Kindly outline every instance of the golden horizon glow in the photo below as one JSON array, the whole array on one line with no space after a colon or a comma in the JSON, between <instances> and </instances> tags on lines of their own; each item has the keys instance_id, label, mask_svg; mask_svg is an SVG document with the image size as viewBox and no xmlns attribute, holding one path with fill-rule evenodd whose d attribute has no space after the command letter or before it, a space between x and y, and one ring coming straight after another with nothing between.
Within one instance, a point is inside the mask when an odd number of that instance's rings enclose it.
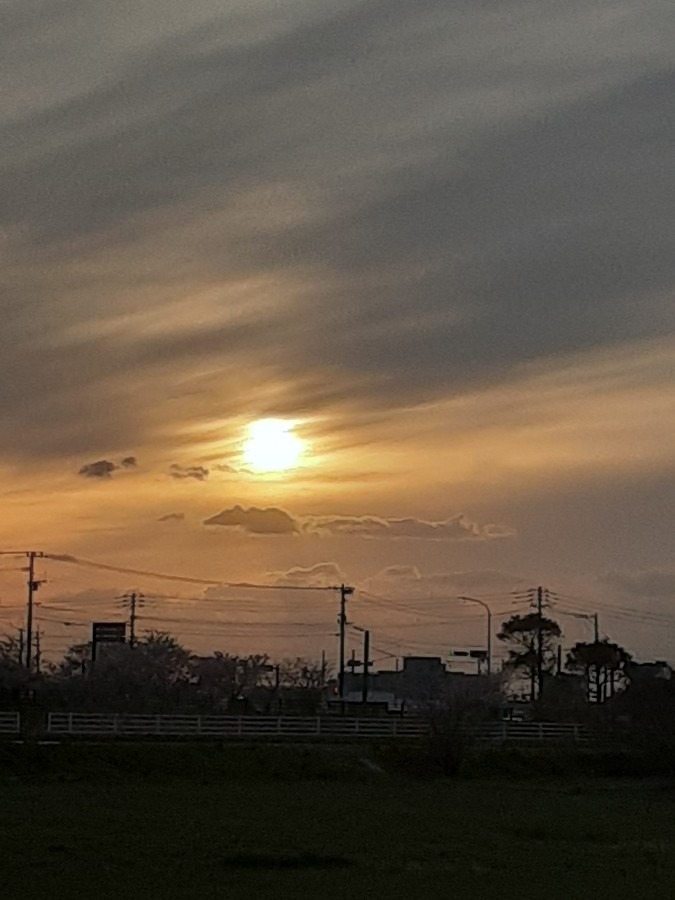
<instances>
[{"instance_id":1,"label":"golden horizon glow","mask_svg":"<svg viewBox=\"0 0 675 900\"><path fill-rule=\"evenodd\" d=\"M243 446L243 457L245 464L255 471L261 473L286 471L300 466L306 443L294 433L294 423L278 419L269 418L251 422L247 428L248 435Z\"/></svg>"}]
</instances>

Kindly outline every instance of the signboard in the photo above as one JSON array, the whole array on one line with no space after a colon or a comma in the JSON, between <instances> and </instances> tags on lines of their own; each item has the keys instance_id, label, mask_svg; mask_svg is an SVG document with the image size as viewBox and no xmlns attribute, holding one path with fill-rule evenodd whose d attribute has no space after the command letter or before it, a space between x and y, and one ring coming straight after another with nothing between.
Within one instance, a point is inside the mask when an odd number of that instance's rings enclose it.
<instances>
[{"instance_id":1,"label":"signboard","mask_svg":"<svg viewBox=\"0 0 675 900\"><path fill-rule=\"evenodd\" d=\"M92 643L121 643L125 642L126 636L126 622L94 622L92 625Z\"/></svg>"},{"instance_id":2,"label":"signboard","mask_svg":"<svg viewBox=\"0 0 675 900\"><path fill-rule=\"evenodd\" d=\"M466 650L449 650L449 658L462 658L483 660L487 659L487 651L483 649L470 649Z\"/></svg>"},{"instance_id":3,"label":"signboard","mask_svg":"<svg viewBox=\"0 0 675 900\"><path fill-rule=\"evenodd\" d=\"M462 661L471 662L477 662L478 674L481 674L482 667L488 660L488 654L486 649L458 649L456 650L450 650L447 658L447 662L451 667L453 663Z\"/></svg>"},{"instance_id":4,"label":"signboard","mask_svg":"<svg viewBox=\"0 0 675 900\"><path fill-rule=\"evenodd\" d=\"M92 627L92 663L95 662L97 655L97 648L99 644L110 643L124 643L126 636L126 622L93 622Z\"/></svg>"}]
</instances>

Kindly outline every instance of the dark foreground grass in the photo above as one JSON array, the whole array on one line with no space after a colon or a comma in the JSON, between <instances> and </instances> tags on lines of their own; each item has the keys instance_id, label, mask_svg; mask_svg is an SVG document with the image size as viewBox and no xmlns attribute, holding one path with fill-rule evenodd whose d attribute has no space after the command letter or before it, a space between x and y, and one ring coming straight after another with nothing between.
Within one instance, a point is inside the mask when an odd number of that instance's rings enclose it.
<instances>
[{"instance_id":1,"label":"dark foreground grass","mask_svg":"<svg viewBox=\"0 0 675 900\"><path fill-rule=\"evenodd\" d=\"M194 754L172 756L174 769L152 765L152 751L120 748L113 754L79 747L67 753L83 756L74 767L56 751L11 764L0 784L0 892L7 898L201 898L402 898L420 900L433 897L591 900L595 898L675 898L675 787L669 782L426 780L374 775L355 758L338 754L318 761L312 753L285 748L280 758L300 755L286 780L272 751L205 752L203 769ZM126 775L119 762L126 752L132 764ZM193 760L188 772L179 760Z\"/></svg>"}]
</instances>

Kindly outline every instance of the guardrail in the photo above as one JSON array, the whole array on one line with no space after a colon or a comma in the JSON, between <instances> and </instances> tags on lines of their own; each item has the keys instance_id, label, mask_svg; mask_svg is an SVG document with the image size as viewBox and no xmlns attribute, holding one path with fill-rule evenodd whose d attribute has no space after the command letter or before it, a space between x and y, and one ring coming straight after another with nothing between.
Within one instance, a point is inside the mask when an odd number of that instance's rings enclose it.
<instances>
[{"instance_id":1,"label":"guardrail","mask_svg":"<svg viewBox=\"0 0 675 900\"><path fill-rule=\"evenodd\" d=\"M18 712L4 711L0 711L0 734L16 734L20 732L20 715Z\"/></svg>"},{"instance_id":2,"label":"guardrail","mask_svg":"<svg viewBox=\"0 0 675 900\"><path fill-rule=\"evenodd\" d=\"M68 713L49 713L47 729L50 735L205 737L265 739L283 738L352 739L419 737L431 732L429 720L408 718L307 717L143 715ZM505 722L488 724L460 730L481 742L553 742L570 741L579 742L588 740L588 735L581 726L567 723L523 723Z\"/></svg>"}]
</instances>

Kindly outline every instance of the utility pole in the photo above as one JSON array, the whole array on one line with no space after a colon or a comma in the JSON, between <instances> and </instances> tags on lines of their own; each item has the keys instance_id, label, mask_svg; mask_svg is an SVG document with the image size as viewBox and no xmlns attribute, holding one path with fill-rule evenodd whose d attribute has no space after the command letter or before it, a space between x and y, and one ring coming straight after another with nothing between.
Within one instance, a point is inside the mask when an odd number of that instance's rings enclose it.
<instances>
[{"instance_id":1,"label":"utility pole","mask_svg":"<svg viewBox=\"0 0 675 900\"><path fill-rule=\"evenodd\" d=\"M23 666L24 650L24 629L19 627L18 632L18 662L19 666Z\"/></svg>"},{"instance_id":2,"label":"utility pole","mask_svg":"<svg viewBox=\"0 0 675 900\"><path fill-rule=\"evenodd\" d=\"M35 668L38 675L41 673L41 632L39 628L35 632L34 640L35 656Z\"/></svg>"},{"instance_id":3,"label":"utility pole","mask_svg":"<svg viewBox=\"0 0 675 900\"><path fill-rule=\"evenodd\" d=\"M341 703L341 711L344 712L345 674L345 640L347 620L346 613L346 606L348 598L354 592L354 588L342 584L339 589L340 593L340 610L338 618L339 632L339 655L338 688L339 696Z\"/></svg>"},{"instance_id":4,"label":"utility pole","mask_svg":"<svg viewBox=\"0 0 675 900\"><path fill-rule=\"evenodd\" d=\"M543 691L544 671L544 653L543 630L543 618L544 590L542 586L537 586L537 609L538 619L536 659L537 683L537 695L540 699Z\"/></svg>"},{"instance_id":5,"label":"utility pole","mask_svg":"<svg viewBox=\"0 0 675 900\"><path fill-rule=\"evenodd\" d=\"M594 641L596 644L600 642L599 633L599 616L597 612L592 615L594 626Z\"/></svg>"},{"instance_id":6,"label":"utility pole","mask_svg":"<svg viewBox=\"0 0 675 900\"><path fill-rule=\"evenodd\" d=\"M363 668L362 691L362 703L366 705L368 698L368 691L369 669L372 664L370 660L370 631L365 629L364 633L363 656Z\"/></svg>"},{"instance_id":7,"label":"utility pole","mask_svg":"<svg viewBox=\"0 0 675 900\"><path fill-rule=\"evenodd\" d=\"M130 650L134 648L136 641L136 622L138 618L137 608L144 606L145 596L140 593L133 591L124 595L120 598L124 606L128 605L130 613L129 616L129 642Z\"/></svg>"},{"instance_id":8,"label":"utility pole","mask_svg":"<svg viewBox=\"0 0 675 900\"><path fill-rule=\"evenodd\" d=\"M31 657L33 641L33 596L43 582L35 579L35 559L43 556L43 552L29 551L27 555L29 563L28 566L28 577L27 586L28 590L27 601L26 628L25 657L25 666L30 673L31 667Z\"/></svg>"}]
</instances>

